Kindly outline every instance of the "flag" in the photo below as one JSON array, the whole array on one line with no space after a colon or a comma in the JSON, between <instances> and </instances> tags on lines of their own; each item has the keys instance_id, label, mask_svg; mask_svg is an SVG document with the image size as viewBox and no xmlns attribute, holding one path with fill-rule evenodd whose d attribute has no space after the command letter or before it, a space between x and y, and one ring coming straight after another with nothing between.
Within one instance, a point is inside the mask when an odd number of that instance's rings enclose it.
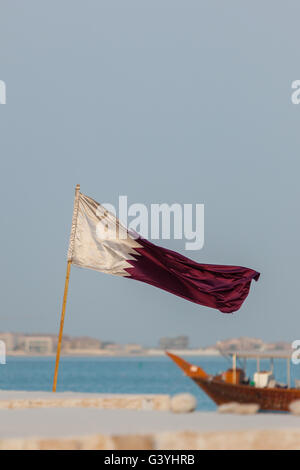
<instances>
[{"instance_id":1,"label":"flag","mask_svg":"<svg viewBox=\"0 0 300 470\"><path fill-rule=\"evenodd\" d=\"M84 194L80 193L75 201L68 255L68 260L80 267L92 269L105 273L121 276L147 283L198 304L217 309L224 313L231 313L239 309L249 293L250 286L253 279L257 281L260 274L254 270L245 267L207 264L198 263L173 251L156 245L124 227L116 217L103 206Z\"/></svg>"}]
</instances>

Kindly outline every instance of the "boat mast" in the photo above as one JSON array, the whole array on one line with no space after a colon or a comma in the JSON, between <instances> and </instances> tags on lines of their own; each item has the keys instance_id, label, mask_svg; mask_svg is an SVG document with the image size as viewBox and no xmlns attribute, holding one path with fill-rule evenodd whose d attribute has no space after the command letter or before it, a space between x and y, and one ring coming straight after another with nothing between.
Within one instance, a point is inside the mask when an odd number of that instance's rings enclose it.
<instances>
[{"instance_id":1,"label":"boat mast","mask_svg":"<svg viewBox=\"0 0 300 470\"><path fill-rule=\"evenodd\" d=\"M233 383L236 384L236 365L237 355L235 352L232 357L233 361L233 367L232 365L233 371Z\"/></svg>"},{"instance_id":2,"label":"boat mast","mask_svg":"<svg viewBox=\"0 0 300 470\"><path fill-rule=\"evenodd\" d=\"M290 387L291 382L290 371L290 359L288 356L287 361L287 383L289 389Z\"/></svg>"}]
</instances>

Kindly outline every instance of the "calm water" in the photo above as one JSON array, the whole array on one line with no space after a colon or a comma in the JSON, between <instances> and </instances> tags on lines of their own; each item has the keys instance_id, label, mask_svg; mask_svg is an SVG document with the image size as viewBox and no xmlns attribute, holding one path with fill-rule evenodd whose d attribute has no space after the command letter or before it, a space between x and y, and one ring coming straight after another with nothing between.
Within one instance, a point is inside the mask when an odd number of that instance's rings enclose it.
<instances>
[{"instance_id":1,"label":"calm water","mask_svg":"<svg viewBox=\"0 0 300 470\"><path fill-rule=\"evenodd\" d=\"M190 392L196 396L198 403L198 409L205 410L215 410L215 405L192 381L183 375L179 368L166 357L144 358L103 358L85 357L77 358L66 357L61 359L58 382L57 391L70 391L104 393L162 393L173 394L183 392ZM21 390L36 390L51 391L55 359L46 357L28 357L24 358L8 357L6 365L0 365L0 389ZM187 361L200 365L209 373L217 373L228 368L230 363L224 357L187 357ZM286 382L286 360L275 360L275 378L281 382ZM252 376L256 369L256 360L248 360L247 367L247 374ZM291 365L291 379L300 378L300 366ZM269 361L261 361L261 369L269 369Z\"/></svg>"}]
</instances>

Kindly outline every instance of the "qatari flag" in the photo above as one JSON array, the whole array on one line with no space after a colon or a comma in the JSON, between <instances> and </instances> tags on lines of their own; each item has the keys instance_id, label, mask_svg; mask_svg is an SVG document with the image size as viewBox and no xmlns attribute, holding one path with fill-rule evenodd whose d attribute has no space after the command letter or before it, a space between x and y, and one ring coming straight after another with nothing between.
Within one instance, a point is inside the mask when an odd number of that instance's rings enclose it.
<instances>
[{"instance_id":1,"label":"qatari flag","mask_svg":"<svg viewBox=\"0 0 300 470\"><path fill-rule=\"evenodd\" d=\"M254 270L245 267L207 264L200 264L175 252L155 245L124 227L114 215L103 206L82 193L79 193L75 201L68 255L68 260L78 266L141 281L147 283L198 304L218 309L224 313L230 313L239 309L249 293L250 286L253 279L258 280L260 274Z\"/></svg>"}]
</instances>

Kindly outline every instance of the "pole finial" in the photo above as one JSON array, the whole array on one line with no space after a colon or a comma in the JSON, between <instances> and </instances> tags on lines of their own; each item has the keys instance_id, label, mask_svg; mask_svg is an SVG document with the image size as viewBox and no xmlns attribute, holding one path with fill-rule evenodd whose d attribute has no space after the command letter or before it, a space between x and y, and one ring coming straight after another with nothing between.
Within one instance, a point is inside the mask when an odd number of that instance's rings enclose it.
<instances>
[{"instance_id":1,"label":"pole finial","mask_svg":"<svg viewBox=\"0 0 300 470\"><path fill-rule=\"evenodd\" d=\"M75 192L76 192L80 191L80 184L77 184L75 188Z\"/></svg>"}]
</instances>

